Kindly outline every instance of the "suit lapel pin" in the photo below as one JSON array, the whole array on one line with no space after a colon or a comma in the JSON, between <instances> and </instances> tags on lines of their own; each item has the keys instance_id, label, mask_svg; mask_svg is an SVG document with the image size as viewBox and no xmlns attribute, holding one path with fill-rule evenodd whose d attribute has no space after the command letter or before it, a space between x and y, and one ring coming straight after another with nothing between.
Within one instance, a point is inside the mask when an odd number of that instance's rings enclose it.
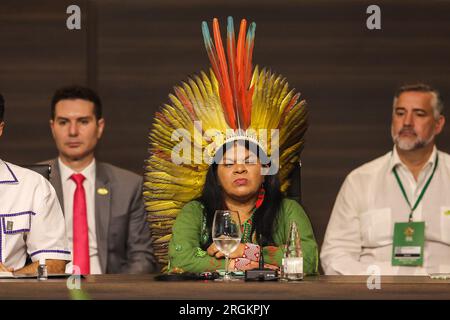
<instances>
[{"instance_id":1,"label":"suit lapel pin","mask_svg":"<svg viewBox=\"0 0 450 320\"><path fill-rule=\"evenodd\" d=\"M102 187L97 189L97 193L100 195L106 195L110 192L105 188Z\"/></svg>"}]
</instances>

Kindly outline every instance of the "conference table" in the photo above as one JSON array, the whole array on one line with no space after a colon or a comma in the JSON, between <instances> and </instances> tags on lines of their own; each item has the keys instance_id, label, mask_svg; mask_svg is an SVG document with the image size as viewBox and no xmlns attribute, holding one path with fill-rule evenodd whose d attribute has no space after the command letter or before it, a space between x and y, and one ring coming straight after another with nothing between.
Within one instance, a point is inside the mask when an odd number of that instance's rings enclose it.
<instances>
[{"instance_id":1,"label":"conference table","mask_svg":"<svg viewBox=\"0 0 450 320\"><path fill-rule=\"evenodd\" d=\"M155 275L90 275L81 280L81 291L85 298L96 300L124 299L151 300L266 300L325 299L378 300L419 299L450 300L450 280L432 279L425 276L382 276L380 280L380 289L368 288L368 278L364 276L316 276L306 277L303 281L294 283L273 281L263 282L253 282L237 281L229 283L203 280L189 281L155 281ZM66 300L74 299L73 291L68 289L67 279L49 279L42 282L35 279L0 279L0 299L47 299Z\"/></svg>"}]
</instances>

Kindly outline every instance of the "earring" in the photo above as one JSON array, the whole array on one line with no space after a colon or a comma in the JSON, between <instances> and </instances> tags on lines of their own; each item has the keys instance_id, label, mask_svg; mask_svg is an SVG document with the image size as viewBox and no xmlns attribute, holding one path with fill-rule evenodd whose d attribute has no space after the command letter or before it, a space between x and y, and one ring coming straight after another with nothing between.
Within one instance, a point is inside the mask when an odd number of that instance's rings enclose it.
<instances>
[{"instance_id":1,"label":"earring","mask_svg":"<svg viewBox=\"0 0 450 320\"><path fill-rule=\"evenodd\" d=\"M265 192L265 190L263 184L262 184L259 190L259 191L256 203L255 206L257 210L262 204L264 200Z\"/></svg>"}]
</instances>

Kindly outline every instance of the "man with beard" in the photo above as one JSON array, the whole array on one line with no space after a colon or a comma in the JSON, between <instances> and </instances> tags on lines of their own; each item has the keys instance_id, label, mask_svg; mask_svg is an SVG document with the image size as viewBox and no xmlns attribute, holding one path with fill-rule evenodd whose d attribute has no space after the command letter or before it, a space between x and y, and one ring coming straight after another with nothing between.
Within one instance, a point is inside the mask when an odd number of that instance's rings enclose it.
<instances>
[{"instance_id":1,"label":"man with beard","mask_svg":"<svg viewBox=\"0 0 450 320\"><path fill-rule=\"evenodd\" d=\"M337 197L327 229L321 253L322 266L326 274L338 274L351 275L378 272L383 275L421 275L450 272L450 155L436 149L435 138L443 129L446 118L442 115L443 107L438 91L426 84L415 84L401 87L394 96L391 132L395 148L389 153L362 166L350 173L344 182Z\"/></svg>"}]
</instances>

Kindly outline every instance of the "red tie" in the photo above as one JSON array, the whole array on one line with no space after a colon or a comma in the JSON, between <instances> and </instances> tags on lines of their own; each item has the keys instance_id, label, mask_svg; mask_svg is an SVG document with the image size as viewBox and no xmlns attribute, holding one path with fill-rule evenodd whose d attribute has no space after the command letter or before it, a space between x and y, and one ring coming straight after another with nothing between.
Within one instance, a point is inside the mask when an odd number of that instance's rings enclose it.
<instances>
[{"instance_id":1,"label":"red tie","mask_svg":"<svg viewBox=\"0 0 450 320\"><path fill-rule=\"evenodd\" d=\"M76 189L74 194L73 209L73 265L79 267L81 275L90 274L89 244L88 233L87 212L85 192L83 185L85 178L82 174L74 174L70 177L76 184Z\"/></svg>"}]
</instances>

